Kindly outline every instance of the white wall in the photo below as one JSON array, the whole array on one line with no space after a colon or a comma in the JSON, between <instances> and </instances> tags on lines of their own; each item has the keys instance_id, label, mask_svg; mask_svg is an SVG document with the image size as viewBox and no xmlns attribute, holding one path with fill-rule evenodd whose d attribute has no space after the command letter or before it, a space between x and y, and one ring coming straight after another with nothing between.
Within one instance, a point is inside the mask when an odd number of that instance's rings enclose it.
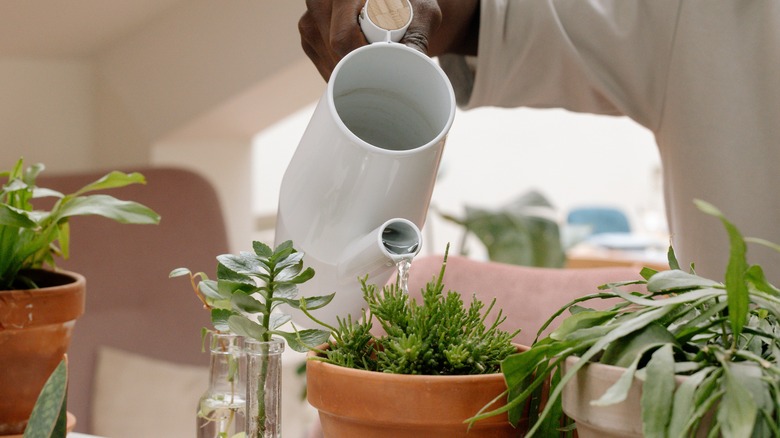
<instances>
[{"instance_id":1,"label":"white wall","mask_svg":"<svg viewBox=\"0 0 780 438\"><path fill-rule=\"evenodd\" d=\"M73 60L51 60L28 58L0 58L0 151L0 169L7 169L22 155L27 163L44 162L49 170L66 171L88 167L92 162L92 149L94 145L94 119L93 72L89 63Z\"/></svg>"}]
</instances>

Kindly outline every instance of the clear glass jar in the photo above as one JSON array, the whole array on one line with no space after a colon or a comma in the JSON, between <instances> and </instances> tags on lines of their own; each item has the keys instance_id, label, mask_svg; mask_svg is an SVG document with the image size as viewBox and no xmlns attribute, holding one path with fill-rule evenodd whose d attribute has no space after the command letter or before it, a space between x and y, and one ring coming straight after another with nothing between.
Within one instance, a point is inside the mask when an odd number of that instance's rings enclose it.
<instances>
[{"instance_id":1,"label":"clear glass jar","mask_svg":"<svg viewBox=\"0 0 780 438\"><path fill-rule=\"evenodd\" d=\"M197 409L197 438L229 438L237 433L245 431L246 358L244 348L244 338L238 335L215 332L211 332L209 344L210 348L210 368L209 387L200 399Z\"/></svg>"},{"instance_id":2,"label":"clear glass jar","mask_svg":"<svg viewBox=\"0 0 780 438\"><path fill-rule=\"evenodd\" d=\"M245 348L247 356L247 393L246 430L248 438L281 438L281 390L282 354L285 345L283 340L277 338L267 342L257 341L253 339L246 339Z\"/></svg>"}]
</instances>

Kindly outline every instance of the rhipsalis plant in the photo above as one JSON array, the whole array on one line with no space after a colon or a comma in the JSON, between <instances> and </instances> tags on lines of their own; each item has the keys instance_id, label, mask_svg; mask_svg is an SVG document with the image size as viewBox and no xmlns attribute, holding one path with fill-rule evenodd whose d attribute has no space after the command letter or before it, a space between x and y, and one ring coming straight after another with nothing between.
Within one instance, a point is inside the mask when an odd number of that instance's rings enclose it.
<instances>
[{"instance_id":1,"label":"rhipsalis plant","mask_svg":"<svg viewBox=\"0 0 780 438\"><path fill-rule=\"evenodd\" d=\"M331 327L333 338L326 349L321 351L315 359L346 367L399 374L444 375L486 374L498 372L501 361L517 350L510 341L518 332L508 333L498 328L505 319L500 310L493 323L487 325L485 321L496 303L494 299L486 309L482 302L474 297L467 308L458 292L450 291L445 294L443 280L446 264L446 255L439 275L425 286L422 292L422 303L417 303L400 285L400 280L381 289L374 285L366 284L366 277L360 281L367 310L360 321L355 321L350 317L338 320L338 328ZM387 334L377 337L370 333L375 319Z\"/></svg>"},{"instance_id":2,"label":"rhipsalis plant","mask_svg":"<svg viewBox=\"0 0 780 438\"><path fill-rule=\"evenodd\" d=\"M44 169L43 164L36 164L25 168L21 158L11 170L0 172L0 178L6 178L6 182L0 188L0 290L13 289L29 289L37 287L24 271L55 265L55 255L67 259L69 255L70 232L69 219L74 216L93 215L103 216L121 223L156 224L160 219L159 215L147 207L132 201L124 201L105 194L86 194L95 191L117 188L133 184L145 184L145 177L139 173L111 172L71 194L64 194L54 190L36 186L36 179ZM47 197L57 199L49 212L34 205L37 200Z\"/></svg>"},{"instance_id":3,"label":"rhipsalis plant","mask_svg":"<svg viewBox=\"0 0 780 438\"><path fill-rule=\"evenodd\" d=\"M508 410L512 421L518 421L525 406L546 399L547 403L540 415L532 414L530 436L555 436L562 422L561 394L566 383L588 362L598 362L626 368L623 375L600 399L590 402L604 406L624 401L635 375L642 380L641 415L644 435L648 437L689 437L701 428L711 436L738 437L780 437L780 291L768 282L760 266L751 266L746 262L747 241L761 244L780 251L780 246L758 239L747 239L712 205L697 200L699 209L718 218L725 227L732 245L724 283L696 276L692 266L689 273L681 270L671 248L669 254L670 270L658 272L645 268L641 273L645 280L605 285L600 293L575 300L554 314L540 331L567 310L572 314L549 336L534 343L530 350L507 358L501 365L509 388L509 403L503 408L477 416L474 420ZM595 310L582 307L583 302L608 298L618 300L609 310ZM565 374L561 367L568 356L580 358ZM674 384L677 376L685 376L681 384ZM549 378L549 388L544 384Z\"/></svg>"},{"instance_id":4,"label":"rhipsalis plant","mask_svg":"<svg viewBox=\"0 0 780 438\"><path fill-rule=\"evenodd\" d=\"M212 281L204 272L193 273L187 268L174 269L169 277L189 276L195 292L206 308L210 309L212 322L216 331L233 333L262 342L269 342L276 336L283 338L292 349L301 352L309 351L305 345L315 345L325 342L330 334L327 330L311 329L285 331L281 327L292 319L279 307L286 304L294 308L318 309L328 304L334 295L307 297L298 297L298 285L315 276L312 268L304 268L303 253L295 250L291 241L286 241L273 249L257 240L253 245L253 252L243 252L237 255L227 254L218 256L217 279ZM256 415L262 429L266 416L263 394L257 394L258 408ZM262 382L259 386L260 392L264 386L267 370L262 368L259 378ZM258 430L258 436L262 436L263 430ZM247 412L248 417L254 413Z\"/></svg>"}]
</instances>

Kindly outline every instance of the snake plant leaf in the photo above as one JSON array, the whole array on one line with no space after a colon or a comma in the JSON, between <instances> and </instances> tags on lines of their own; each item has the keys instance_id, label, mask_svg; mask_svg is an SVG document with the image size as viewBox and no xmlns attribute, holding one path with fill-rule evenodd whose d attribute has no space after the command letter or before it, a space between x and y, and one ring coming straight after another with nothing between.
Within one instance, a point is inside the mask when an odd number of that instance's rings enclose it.
<instances>
[{"instance_id":1,"label":"snake plant leaf","mask_svg":"<svg viewBox=\"0 0 780 438\"><path fill-rule=\"evenodd\" d=\"M157 224L160 220L160 216L155 212L149 208L137 202L131 201L120 200L108 195L97 194L74 198L69 198L63 202L61 210L57 212L55 219L57 221L74 216L85 215L97 215L112 219L120 223L149 224Z\"/></svg>"},{"instance_id":2,"label":"snake plant leaf","mask_svg":"<svg viewBox=\"0 0 780 438\"><path fill-rule=\"evenodd\" d=\"M63 359L58 365L49 377L43 387L35 404L27 426L24 432L24 438L49 438L55 436L65 436L65 410L67 386L67 359ZM61 429L60 435L55 435L55 429Z\"/></svg>"},{"instance_id":3,"label":"snake plant leaf","mask_svg":"<svg viewBox=\"0 0 780 438\"><path fill-rule=\"evenodd\" d=\"M675 386L673 349L671 344L667 344L655 351L645 368L646 372L646 378L642 386L641 409L644 436L648 438L666 438L667 425L670 418Z\"/></svg>"}]
</instances>

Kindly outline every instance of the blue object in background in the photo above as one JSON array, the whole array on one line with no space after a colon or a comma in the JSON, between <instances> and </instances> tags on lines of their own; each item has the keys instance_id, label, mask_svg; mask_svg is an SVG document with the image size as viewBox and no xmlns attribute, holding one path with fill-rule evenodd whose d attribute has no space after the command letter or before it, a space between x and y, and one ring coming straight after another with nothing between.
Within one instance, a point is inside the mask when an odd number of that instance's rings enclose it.
<instances>
[{"instance_id":1,"label":"blue object in background","mask_svg":"<svg viewBox=\"0 0 780 438\"><path fill-rule=\"evenodd\" d=\"M591 227L591 235L606 233L628 233L631 231L629 222L625 213L619 209L611 207L581 207L570 210L567 219L567 223L571 225L582 225Z\"/></svg>"}]
</instances>

